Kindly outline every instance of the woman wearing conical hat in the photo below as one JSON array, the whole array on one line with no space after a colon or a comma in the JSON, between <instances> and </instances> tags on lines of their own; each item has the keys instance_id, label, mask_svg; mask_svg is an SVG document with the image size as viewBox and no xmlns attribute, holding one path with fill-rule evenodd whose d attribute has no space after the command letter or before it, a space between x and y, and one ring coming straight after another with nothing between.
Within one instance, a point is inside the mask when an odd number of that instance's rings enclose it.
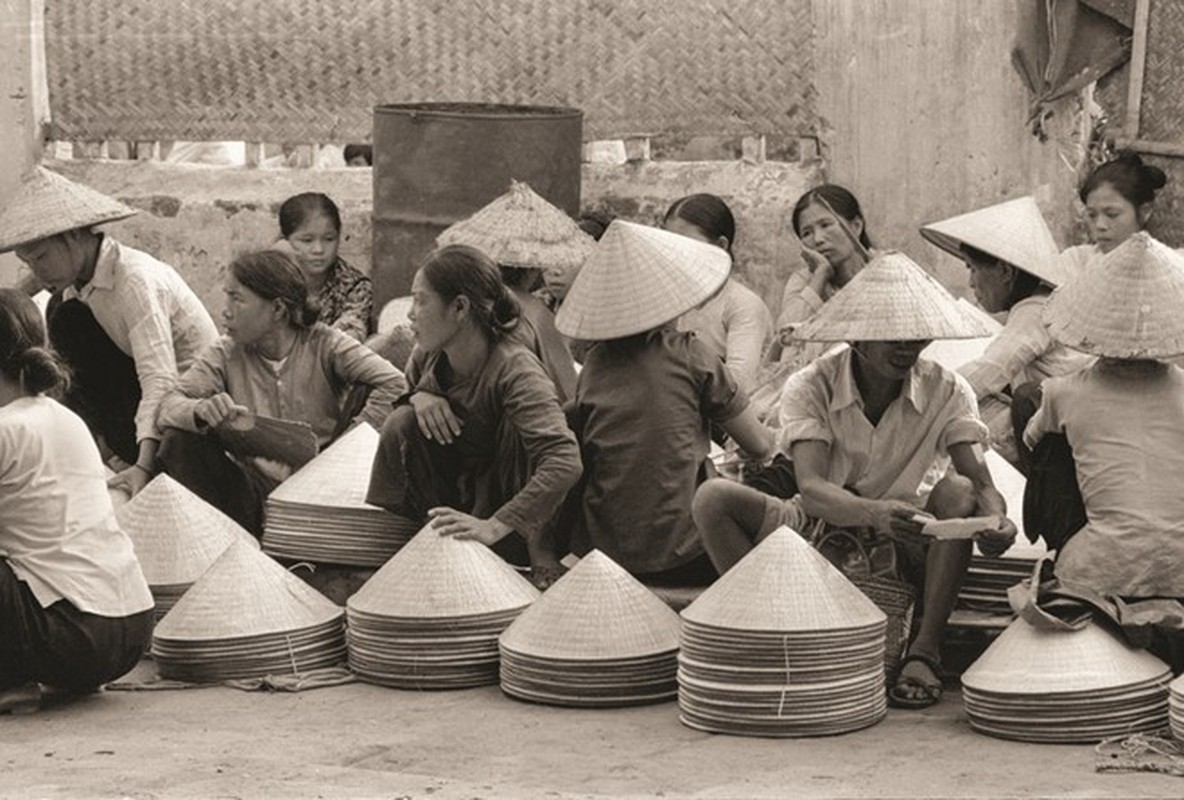
<instances>
[{"instance_id":1,"label":"woman wearing conical hat","mask_svg":"<svg viewBox=\"0 0 1184 800\"><path fill-rule=\"evenodd\" d=\"M548 525L581 471L579 448L557 400L555 387L536 356L510 337L521 313L516 299L502 282L496 264L479 249L452 244L430 253L414 277L410 318L422 360L411 357L408 370L410 394L399 401L383 425L366 498L369 503L420 523L429 519L439 532L494 545L510 560L529 559L532 580L543 589L563 573Z\"/></svg>"},{"instance_id":2,"label":"woman wearing conical hat","mask_svg":"<svg viewBox=\"0 0 1184 800\"><path fill-rule=\"evenodd\" d=\"M119 528L105 482L104 469L98 451L82 420L51 397L66 384L68 372L48 348L40 313L30 298L13 289L0 290L0 609L0 712L37 709L43 685L72 692L88 692L134 668L150 640L153 622L153 600L128 537Z\"/></svg>"},{"instance_id":3,"label":"woman wearing conical hat","mask_svg":"<svg viewBox=\"0 0 1184 800\"><path fill-rule=\"evenodd\" d=\"M1092 359L1053 340L1043 323L1042 310L1052 289L1063 282L1064 276L1053 236L1033 198L1022 197L924 226L919 230L925 239L965 262L970 272L970 285L980 306L990 314L1007 313L1006 324L979 357L963 365L958 370L969 382L978 399L980 413L989 430L991 446L1013 464L1020 466L1010 410L1012 391L1022 385L1073 372L1088 366Z\"/></svg>"},{"instance_id":4,"label":"woman wearing conical hat","mask_svg":"<svg viewBox=\"0 0 1184 800\"><path fill-rule=\"evenodd\" d=\"M1099 358L1089 369L1045 381L1041 405L1024 432L1025 443L1034 447L1049 435L1064 434L1072 450L1072 470L1083 501L1082 527L1059 545L1054 574L1062 584L1119 603L1102 604L1120 623L1142 628L1142 637L1157 629L1177 633L1184 625L1184 608L1173 600L1155 601L1144 614L1134 601L1150 598L1184 598L1184 495L1179 486L1184 471L1184 371L1166 361L1184 354L1184 257L1143 232L1133 235L1053 293L1043 313L1053 337L1066 345ZM1184 650L1177 645L1171 656L1177 671L1184 667ZM1025 506L1041 500L1031 480L1026 490Z\"/></svg>"},{"instance_id":5,"label":"woman wearing conical hat","mask_svg":"<svg viewBox=\"0 0 1184 800\"><path fill-rule=\"evenodd\" d=\"M683 315L677 324L681 330L694 331L703 342L724 361L743 392L748 396L756 387L763 355L772 337L773 321L768 309L757 294L730 276L721 290L705 303ZM736 237L736 224L732 213L725 202L715 195L701 193L683 197L669 207L663 221L663 228L721 248L731 256Z\"/></svg>"},{"instance_id":6,"label":"woman wearing conical hat","mask_svg":"<svg viewBox=\"0 0 1184 800\"><path fill-rule=\"evenodd\" d=\"M103 446L119 458L120 472L112 482L134 495L155 475L160 433L155 423L159 403L180 372L184 371L201 351L217 339L217 329L204 306L173 268L100 232L94 226L132 216L135 210L113 199L38 166L0 212L0 252L14 250L44 288L54 293L48 318L50 340L74 373L73 386L64 401L82 417Z\"/></svg>"},{"instance_id":7,"label":"woman wearing conical hat","mask_svg":"<svg viewBox=\"0 0 1184 800\"><path fill-rule=\"evenodd\" d=\"M931 541L921 534L920 511L937 518L987 517L973 534L984 553L1001 554L1013 541L1017 529L1007 518L1005 501L994 486L980 447L986 436L972 391L964 378L918 356L931 339L980 337L989 331L979 316L962 307L941 285L903 254L891 252L877 256L794 335L803 340L851 344L826 354L789 378L782 397L780 446L792 459L800 494L786 501L719 478L705 483L695 495L694 514L714 564L723 574L774 529L785 523L805 536L815 530L850 529L864 548L823 550L846 569L896 577L924 585L922 621L889 696L898 706L923 707L938 701L941 691L939 655L942 634L971 555L971 540ZM930 487L925 476L938 473L948 459L956 471Z\"/></svg>"},{"instance_id":8,"label":"woman wearing conical hat","mask_svg":"<svg viewBox=\"0 0 1184 800\"><path fill-rule=\"evenodd\" d=\"M585 466L584 479L569 496L573 549L579 555L598 548L637 577L654 583L703 585L715 577L689 510L695 488L703 476L709 448L708 426L718 423L746 452L762 459L772 450L772 438L748 408L748 400L720 358L691 333L675 329L679 317L715 294L728 278L732 261L723 249L671 232L618 220L613 222L586 262L560 310L556 323L563 334L593 343L587 354L567 417L580 442Z\"/></svg>"},{"instance_id":9,"label":"woman wearing conical hat","mask_svg":"<svg viewBox=\"0 0 1184 800\"><path fill-rule=\"evenodd\" d=\"M574 394L576 375L574 360L566 342L555 328L554 313L534 293L543 287L546 276L577 271L594 246L594 241L566 214L533 191L527 184L514 181L509 191L469 217L454 224L440 234L436 246L455 244L472 246L485 253L498 264L503 280L518 301L521 317L511 336L535 353L555 383L560 404L568 402Z\"/></svg>"}]
</instances>

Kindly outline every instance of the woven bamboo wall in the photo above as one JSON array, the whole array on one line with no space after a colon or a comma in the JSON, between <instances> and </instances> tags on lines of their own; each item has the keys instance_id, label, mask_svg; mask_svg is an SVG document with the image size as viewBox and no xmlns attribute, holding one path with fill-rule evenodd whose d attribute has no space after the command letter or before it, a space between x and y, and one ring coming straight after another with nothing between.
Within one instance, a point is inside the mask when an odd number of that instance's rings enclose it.
<instances>
[{"instance_id":1,"label":"woven bamboo wall","mask_svg":"<svg viewBox=\"0 0 1184 800\"><path fill-rule=\"evenodd\" d=\"M579 106L584 110L586 139L665 134L814 134L811 0L338 0L48 0L46 11L47 62L55 138L70 140L224 139L283 142L369 142L374 104L444 100Z\"/></svg>"},{"instance_id":2,"label":"woven bamboo wall","mask_svg":"<svg viewBox=\"0 0 1184 800\"><path fill-rule=\"evenodd\" d=\"M1151 0L1140 118L1139 140L1184 145L1184 51L1180 47L1184 40L1184 4L1177 0ZM1184 246L1184 158L1144 156L1145 160L1158 166L1168 174L1168 183L1157 199L1154 212L1148 226L1153 235L1176 247Z\"/></svg>"}]
</instances>

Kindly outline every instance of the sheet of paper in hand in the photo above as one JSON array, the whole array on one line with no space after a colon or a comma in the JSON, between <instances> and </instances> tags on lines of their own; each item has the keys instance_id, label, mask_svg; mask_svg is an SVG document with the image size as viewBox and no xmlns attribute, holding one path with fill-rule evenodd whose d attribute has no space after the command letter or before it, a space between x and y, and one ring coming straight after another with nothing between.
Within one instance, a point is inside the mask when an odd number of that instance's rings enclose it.
<instances>
[{"instance_id":1,"label":"sheet of paper in hand","mask_svg":"<svg viewBox=\"0 0 1184 800\"><path fill-rule=\"evenodd\" d=\"M286 464L297 470L315 457L318 451L317 438L310 425L306 422L279 419L253 414L240 414L232 419L223 421L214 431L223 447L236 455L260 457Z\"/></svg>"},{"instance_id":2,"label":"sheet of paper in hand","mask_svg":"<svg viewBox=\"0 0 1184 800\"><path fill-rule=\"evenodd\" d=\"M962 518L938 520L934 519L926 521L922 528L922 533L939 540L950 539L970 539L979 531L999 529L1001 522L1000 518L995 516Z\"/></svg>"}]
</instances>

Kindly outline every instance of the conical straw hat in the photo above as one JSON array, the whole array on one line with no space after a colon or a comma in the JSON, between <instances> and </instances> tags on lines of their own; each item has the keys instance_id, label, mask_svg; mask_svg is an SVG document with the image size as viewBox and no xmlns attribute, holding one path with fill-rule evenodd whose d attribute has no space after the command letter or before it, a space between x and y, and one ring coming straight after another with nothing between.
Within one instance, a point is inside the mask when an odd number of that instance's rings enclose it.
<instances>
[{"instance_id":1,"label":"conical straw hat","mask_svg":"<svg viewBox=\"0 0 1184 800\"><path fill-rule=\"evenodd\" d=\"M549 589L501 634L500 643L507 650L541 658L581 661L635 658L677 650L680 624L677 614L647 588L601 551L593 550Z\"/></svg>"},{"instance_id":2,"label":"conical straw hat","mask_svg":"<svg viewBox=\"0 0 1184 800\"><path fill-rule=\"evenodd\" d=\"M428 524L362 586L347 602L349 610L379 616L412 619L430 619L468 617L523 608L540 596L535 588L489 548L478 542L441 536Z\"/></svg>"},{"instance_id":3,"label":"conical straw hat","mask_svg":"<svg viewBox=\"0 0 1184 800\"><path fill-rule=\"evenodd\" d=\"M783 525L771 534L680 613L687 622L734 630L777 632L811 632L865 627L886 621L886 615L822 555L789 527Z\"/></svg>"},{"instance_id":4,"label":"conical straw hat","mask_svg":"<svg viewBox=\"0 0 1184 800\"><path fill-rule=\"evenodd\" d=\"M372 466L379 442L379 432L369 425L360 423L348 431L272 491L268 500L302 505L347 508L366 506L365 499Z\"/></svg>"},{"instance_id":5,"label":"conical straw hat","mask_svg":"<svg viewBox=\"0 0 1184 800\"><path fill-rule=\"evenodd\" d=\"M1094 622L1076 631L1047 630L1038 628L1018 617L964 673L961 679L963 685L971 690L1001 694L1058 694L1118 688L1151 680L1169 673L1169 666L1145 650L1132 647L1108 629Z\"/></svg>"},{"instance_id":6,"label":"conical straw hat","mask_svg":"<svg viewBox=\"0 0 1184 800\"><path fill-rule=\"evenodd\" d=\"M256 540L232 519L206 502L166 474L160 474L131 500L115 510L121 527L131 539L146 580L152 586L185 585L195 582L233 542L241 540L258 548Z\"/></svg>"},{"instance_id":7,"label":"conical straw hat","mask_svg":"<svg viewBox=\"0 0 1184 800\"><path fill-rule=\"evenodd\" d=\"M1098 356L1133 359L1167 359L1184 353L1184 257L1143 231L1133 235L1113 250L1092 262L1089 270L1085 270L1054 292L1044 307L1044 320L1054 338L1071 348Z\"/></svg>"},{"instance_id":8,"label":"conical straw hat","mask_svg":"<svg viewBox=\"0 0 1184 800\"><path fill-rule=\"evenodd\" d=\"M925 239L958 258L964 258L959 246L964 243L1028 272L1053 286L1062 284L1066 276L1060 260L1059 250L1043 215L1032 196L1024 196L921 227L920 232Z\"/></svg>"},{"instance_id":9,"label":"conical straw hat","mask_svg":"<svg viewBox=\"0 0 1184 800\"><path fill-rule=\"evenodd\" d=\"M125 218L137 214L136 210L114 199L44 168L36 166L25 178L15 194L11 196L0 213L0 253L9 251L22 245L76 228L84 228Z\"/></svg>"},{"instance_id":10,"label":"conical straw hat","mask_svg":"<svg viewBox=\"0 0 1184 800\"><path fill-rule=\"evenodd\" d=\"M598 341L620 338L650 330L673 320L710 298L725 284L731 268L731 257L723 249L671 232L614 219L580 271L556 317L556 327L564 334L581 340Z\"/></svg>"},{"instance_id":11,"label":"conical straw hat","mask_svg":"<svg viewBox=\"0 0 1184 800\"><path fill-rule=\"evenodd\" d=\"M803 341L834 342L873 341L903 341L976 338L992 335L995 331L977 314L969 311L935 279L904 254L896 251L889 251L876 256L845 286L840 290L808 321L794 328L793 337Z\"/></svg>"},{"instance_id":12,"label":"conical straw hat","mask_svg":"<svg viewBox=\"0 0 1184 800\"><path fill-rule=\"evenodd\" d=\"M595 246L595 240L583 231L569 216L536 193L525 183L511 181L510 190L468 217L454 224L442 232L437 239L437 246L459 244L472 246L484 252L498 264L513 267L568 270L578 268Z\"/></svg>"},{"instance_id":13,"label":"conical straw hat","mask_svg":"<svg viewBox=\"0 0 1184 800\"><path fill-rule=\"evenodd\" d=\"M240 540L231 545L181 598L156 627L154 637L176 641L196 641L225 640L301 630L326 623L343 614L343 610L269 557Z\"/></svg>"}]
</instances>

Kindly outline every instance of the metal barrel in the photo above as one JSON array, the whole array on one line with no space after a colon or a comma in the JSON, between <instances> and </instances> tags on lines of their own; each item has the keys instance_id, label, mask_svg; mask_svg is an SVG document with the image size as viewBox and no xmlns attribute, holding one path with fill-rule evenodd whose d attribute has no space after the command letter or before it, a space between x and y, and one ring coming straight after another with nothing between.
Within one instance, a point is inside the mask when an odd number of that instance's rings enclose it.
<instances>
[{"instance_id":1,"label":"metal barrel","mask_svg":"<svg viewBox=\"0 0 1184 800\"><path fill-rule=\"evenodd\" d=\"M374 113L373 190L373 246L374 314L378 314L389 299L408 294L416 268L434 247L436 238L448 225L467 217L509 189L511 179L522 181L553 204L576 218L580 205L582 128L583 111L572 108L466 103L413 103L376 106Z\"/></svg>"}]
</instances>

